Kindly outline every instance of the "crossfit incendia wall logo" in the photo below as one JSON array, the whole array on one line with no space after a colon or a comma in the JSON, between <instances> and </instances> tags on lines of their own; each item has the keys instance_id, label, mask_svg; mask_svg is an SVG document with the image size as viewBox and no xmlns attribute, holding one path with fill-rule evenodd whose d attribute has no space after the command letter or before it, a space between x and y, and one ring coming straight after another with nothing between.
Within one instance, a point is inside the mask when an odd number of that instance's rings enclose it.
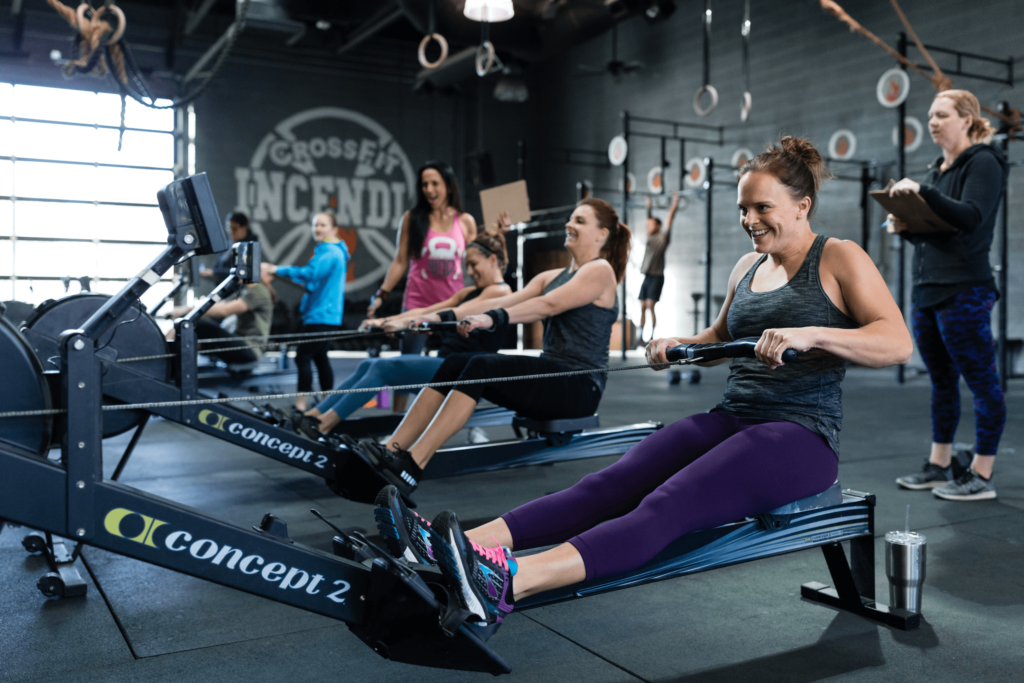
<instances>
[{"instance_id":1,"label":"crossfit incendia wall logo","mask_svg":"<svg viewBox=\"0 0 1024 683\"><path fill-rule=\"evenodd\" d=\"M327 209L334 210L353 259L350 264L346 295L379 285L394 255L395 234L403 214L415 201L414 170L400 145L382 125L360 113L343 108L323 107L303 111L285 119L263 138L247 167L235 167L236 209L247 213L263 243L264 259L281 264L303 264L311 249L310 220L317 212Z\"/></svg>"}]
</instances>

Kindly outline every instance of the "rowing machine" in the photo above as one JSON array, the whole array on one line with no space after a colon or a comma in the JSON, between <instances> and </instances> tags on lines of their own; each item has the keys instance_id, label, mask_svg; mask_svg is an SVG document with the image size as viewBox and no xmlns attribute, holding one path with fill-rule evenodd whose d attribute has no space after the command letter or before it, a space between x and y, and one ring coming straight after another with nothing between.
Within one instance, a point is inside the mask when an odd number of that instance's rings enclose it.
<instances>
[{"instance_id":1,"label":"rowing machine","mask_svg":"<svg viewBox=\"0 0 1024 683\"><path fill-rule=\"evenodd\" d=\"M175 323L174 353L169 353L158 327L138 304L140 285L109 299L69 298L55 304L26 327L24 333L42 358L58 358L63 331L88 323L103 311L105 324L97 339L96 359L102 368L95 381L100 382L108 409L116 404L144 406L132 411L103 411L103 437L135 428L136 432L117 469L123 468L151 413L324 478L334 493L358 502L373 503L376 493L386 484L396 484L411 504L415 484L389 477L369 455L350 447L350 437L326 437L315 441L297 433L281 420L268 420L265 411L251 412L228 402L211 403L199 389L197 359L199 346L194 325L213 303L229 296L259 277L260 243L248 242L235 245L235 266L204 303ZM512 426L529 431L528 438L443 449L436 454L428 479L507 468L621 454L662 425L650 422L604 430L584 431L598 427L597 415L577 420L537 422L522 418ZM428 323L419 331L434 332L453 329L451 323ZM160 264L166 271L178 258L164 254L147 273ZM506 414L494 411L481 419L504 420ZM70 314L78 310L90 313L74 319ZM54 392L60 394L66 385L57 384ZM148 287L152 276L140 281Z\"/></svg>"},{"instance_id":2,"label":"rowing machine","mask_svg":"<svg viewBox=\"0 0 1024 683\"><path fill-rule=\"evenodd\" d=\"M158 195L171 238L159 258L77 329L61 335L60 374L46 372L27 340L9 323L0 318L0 355L6 360L0 370L8 391L5 408L30 414L6 420L0 439L0 521L34 527L53 537L71 539L79 545L93 546L344 621L380 655L399 661L471 671L508 672L509 666L483 643L480 633L468 625L458 626L447 636L436 625L444 591L437 569L416 571L403 566L364 539L339 532L334 544L340 556L333 556L291 541L285 524L268 514L253 530L237 527L190 508L102 478L102 347L97 343L136 299L191 247L198 254L215 253L216 241L195 233L212 225L209 207L196 204L213 201L204 175L178 180ZM59 379L62 415L54 421L51 389ZM48 447L58 441L62 448L59 462L47 459ZM30 549L42 550L33 538ZM380 615L402 615L397 621ZM72 558L60 557L67 566Z\"/></svg>"},{"instance_id":3,"label":"rowing machine","mask_svg":"<svg viewBox=\"0 0 1024 683\"><path fill-rule=\"evenodd\" d=\"M102 478L101 367L96 341L117 319L96 314L82 329L65 334L61 346L63 417L56 428L51 414L51 379L25 339L5 321L0 321L0 354L5 385L18 388L7 399L11 410L33 411L0 432L0 518L83 543L345 621L353 632L382 656L409 663L471 671L508 672L509 666L484 643L496 631L461 621L445 606L451 603L436 568L404 565L361 537L336 530L335 557L290 541L285 523L269 515L252 531L230 525L200 512ZM841 503L819 499L817 508L803 500L756 521L750 520L687 536L669 547L686 552L686 567L672 566L673 576L816 546L824 547L837 588L834 606L877 618L882 612L873 602L873 497L848 491ZM845 562L839 540L853 540L854 571L843 573L837 556ZM664 571L622 581L607 590L669 577ZM53 462L45 457L51 441L61 442L61 461ZM815 584L805 584L804 591L829 598L830 594ZM910 628L915 621L896 610L887 610ZM138 294L146 288L134 280L125 288ZM712 555L697 563L697 548ZM445 615L445 630L438 627L438 615ZM567 598L552 593L548 602ZM672 560L664 552L655 562Z\"/></svg>"}]
</instances>

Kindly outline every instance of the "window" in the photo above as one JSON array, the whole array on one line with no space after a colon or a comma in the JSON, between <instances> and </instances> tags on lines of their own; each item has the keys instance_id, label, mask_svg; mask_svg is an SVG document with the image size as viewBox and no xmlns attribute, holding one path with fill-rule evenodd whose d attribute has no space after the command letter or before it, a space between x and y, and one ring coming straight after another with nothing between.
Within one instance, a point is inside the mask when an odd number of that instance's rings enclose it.
<instances>
[{"instance_id":1,"label":"window","mask_svg":"<svg viewBox=\"0 0 1024 683\"><path fill-rule=\"evenodd\" d=\"M79 291L79 278L89 278L92 291L115 293L158 254L166 243L166 232L156 201L156 192L173 179L174 149L174 110L154 110L127 99L122 147L118 152L121 98L111 94L0 83L0 301L13 299L33 304ZM147 306L160 298L171 288L169 273L143 297Z\"/></svg>"}]
</instances>

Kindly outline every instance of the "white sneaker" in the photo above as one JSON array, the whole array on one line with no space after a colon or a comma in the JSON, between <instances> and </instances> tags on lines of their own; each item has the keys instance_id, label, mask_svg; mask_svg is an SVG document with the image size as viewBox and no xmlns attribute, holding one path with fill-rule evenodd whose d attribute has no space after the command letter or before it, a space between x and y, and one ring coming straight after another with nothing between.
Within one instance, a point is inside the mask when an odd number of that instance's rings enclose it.
<instances>
[{"instance_id":1,"label":"white sneaker","mask_svg":"<svg viewBox=\"0 0 1024 683\"><path fill-rule=\"evenodd\" d=\"M479 427L474 427L469 430L467 437L467 443L472 444L482 444L491 442L485 431Z\"/></svg>"}]
</instances>

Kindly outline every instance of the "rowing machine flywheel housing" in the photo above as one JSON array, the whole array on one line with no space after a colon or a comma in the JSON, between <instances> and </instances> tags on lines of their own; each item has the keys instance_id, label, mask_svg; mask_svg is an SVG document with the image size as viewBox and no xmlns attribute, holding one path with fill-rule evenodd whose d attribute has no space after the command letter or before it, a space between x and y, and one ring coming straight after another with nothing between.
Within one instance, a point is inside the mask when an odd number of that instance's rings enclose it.
<instances>
[{"instance_id":1,"label":"rowing machine flywheel housing","mask_svg":"<svg viewBox=\"0 0 1024 683\"><path fill-rule=\"evenodd\" d=\"M65 330L80 328L110 297L104 294L82 293L43 303L26 323L23 332L44 366L50 370L59 370L60 352L57 341ZM168 353L168 346L157 322L136 304L127 309L98 341L97 346L99 357L107 361ZM144 411L104 411L103 422L103 438L115 436L134 428L147 416ZM171 359L164 358L130 363L131 370L162 381L171 381L173 370ZM105 398L104 404L113 402Z\"/></svg>"}]
</instances>

